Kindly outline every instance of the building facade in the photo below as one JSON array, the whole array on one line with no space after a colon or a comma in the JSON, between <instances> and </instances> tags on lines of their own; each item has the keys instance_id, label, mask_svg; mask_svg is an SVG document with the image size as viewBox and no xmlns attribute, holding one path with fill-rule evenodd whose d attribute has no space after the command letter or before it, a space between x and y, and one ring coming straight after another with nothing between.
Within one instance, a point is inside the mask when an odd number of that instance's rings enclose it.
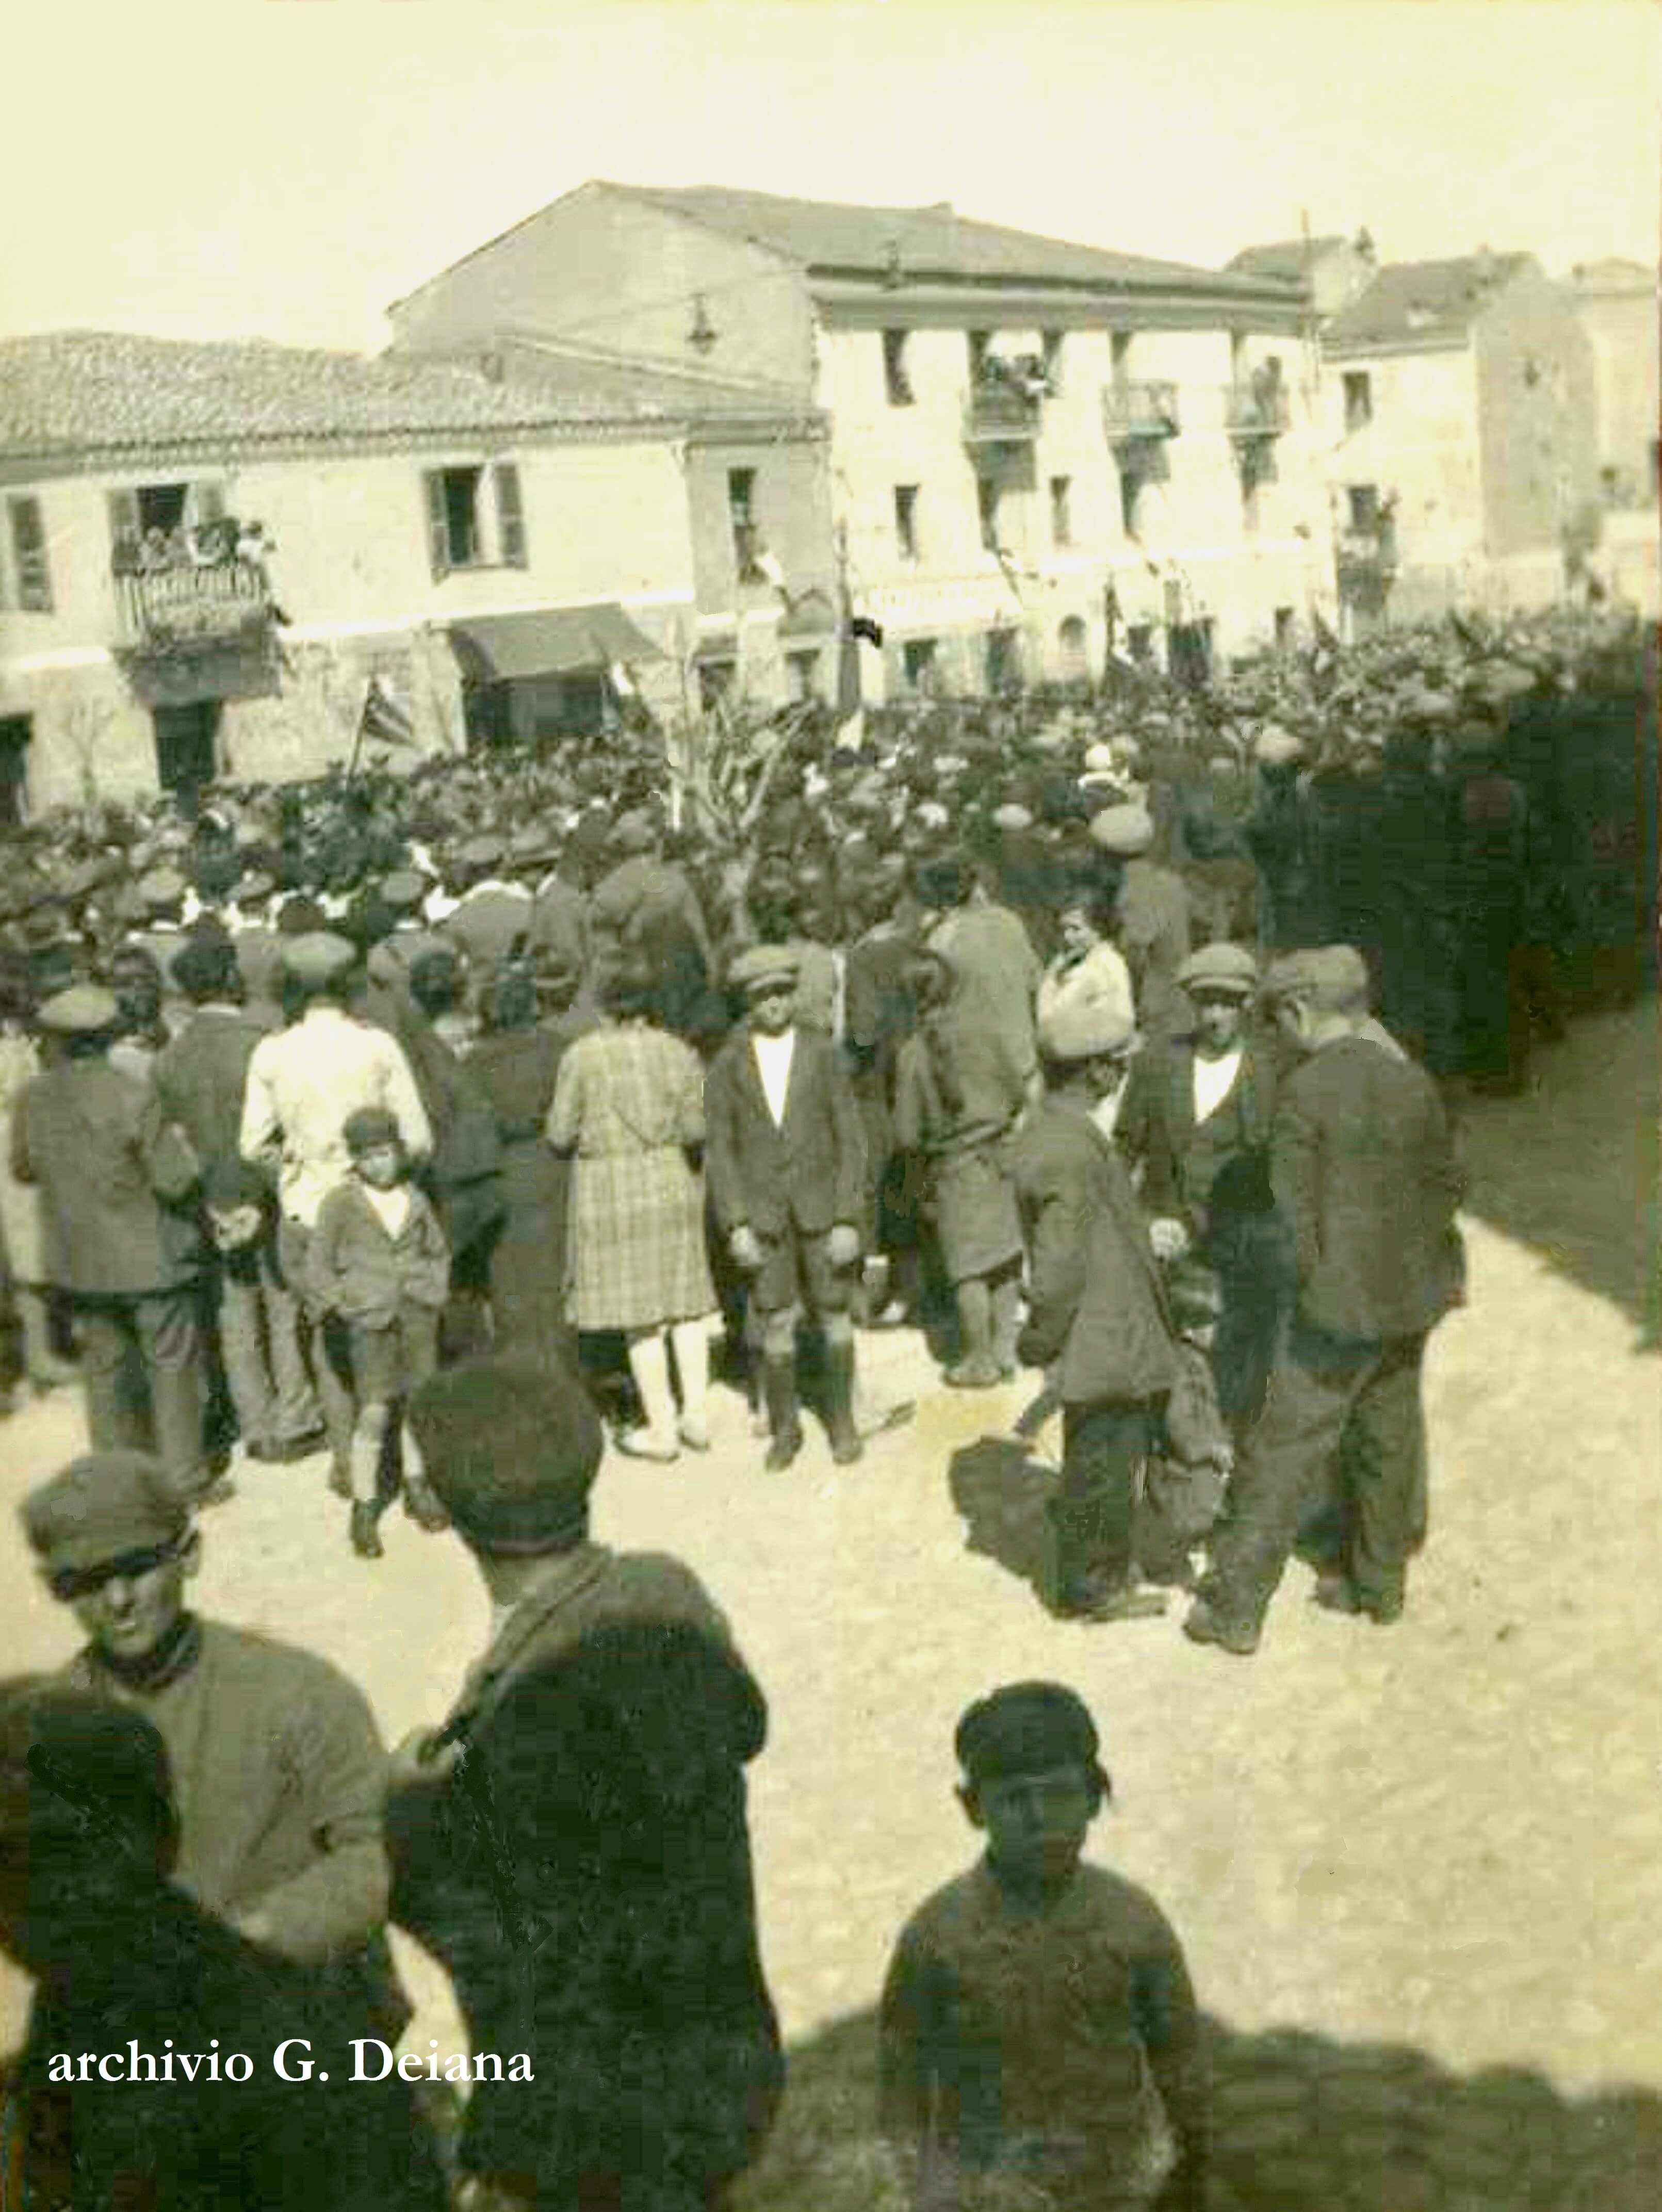
<instances>
[{"instance_id":1,"label":"building facade","mask_svg":"<svg viewBox=\"0 0 1662 2212\"><path fill-rule=\"evenodd\" d=\"M874 210L710 189L653 192L597 182L581 187L441 273L391 310L397 349L414 353L484 352L517 337L608 351L662 374L701 374L829 420L829 500L848 598L884 635L864 671L868 696L997 689L1016 680L1073 680L1101 673L1109 652L1179 665L1289 638L1334 603L1329 511L1316 434L1307 295L1295 286L1101 252L963 220L948 208Z\"/></svg>"},{"instance_id":2,"label":"building facade","mask_svg":"<svg viewBox=\"0 0 1662 2212\"><path fill-rule=\"evenodd\" d=\"M1453 260L1389 265L1322 330L1324 410L1343 622L1352 633L1466 605L1501 609L1545 605L1573 586L1598 532L1592 350L1562 289L1549 281L1532 255L1483 253Z\"/></svg>"},{"instance_id":3,"label":"building facade","mask_svg":"<svg viewBox=\"0 0 1662 2212\"><path fill-rule=\"evenodd\" d=\"M78 332L0 345L0 797L11 812L226 778L253 781L312 775L351 757L373 682L378 708L370 727L396 739L396 757L601 729L621 693L635 690L666 715L679 708L707 620L737 635L743 611L736 573L726 599L693 527L691 492L725 457L701 442L698 424L644 394L509 382L505 372L245 344L203 345ZM743 435L816 454L814 425L750 411ZM754 628L757 683L784 696L789 678L776 620Z\"/></svg>"}]
</instances>

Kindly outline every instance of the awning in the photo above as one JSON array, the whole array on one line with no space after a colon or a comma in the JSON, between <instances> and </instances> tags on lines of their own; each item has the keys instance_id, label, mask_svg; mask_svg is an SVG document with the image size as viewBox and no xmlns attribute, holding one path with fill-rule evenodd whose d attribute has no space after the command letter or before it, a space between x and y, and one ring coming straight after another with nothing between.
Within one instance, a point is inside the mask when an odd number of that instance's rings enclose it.
<instances>
[{"instance_id":1,"label":"awning","mask_svg":"<svg viewBox=\"0 0 1662 2212\"><path fill-rule=\"evenodd\" d=\"M472 682L492 682L586 670L662 659L662 650L631 622L616 601L583 606L474 617L448 624L450 638L465 677Z\"/></svg>"}]
</instances>

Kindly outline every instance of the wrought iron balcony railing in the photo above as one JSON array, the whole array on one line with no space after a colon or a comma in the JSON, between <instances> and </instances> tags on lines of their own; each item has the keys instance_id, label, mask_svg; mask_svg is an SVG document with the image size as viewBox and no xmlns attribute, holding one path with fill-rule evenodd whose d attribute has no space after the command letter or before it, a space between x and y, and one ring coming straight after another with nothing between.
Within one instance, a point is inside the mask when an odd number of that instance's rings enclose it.
<instances>
[{"instance_id":1,"label":"wrought iron balcony railing","mask_svg":"<svg viewBox=\"0 0 1662 2212\"><path fill-rule=\"evenodd\" d=\"M209 562L180 561L163 566L118 571L115 580L126 648L137 653L180 656L258 645L268 637L275 617L270 585L264 564L233 557Z\"/></svg>"},{"instance_id":2,"label":"wrought iron balcony railing","mask_svg":"<svg viewBox=\"0 0 1662 2212\"><path fill-rule=\"evenodd\" d=\"M1181 428L1177 384L1172 380L1120 380L1104 387L1102 397L1103 424L1112 442L1166 439L1179 435Z\"/></svg>"}]
</instances>

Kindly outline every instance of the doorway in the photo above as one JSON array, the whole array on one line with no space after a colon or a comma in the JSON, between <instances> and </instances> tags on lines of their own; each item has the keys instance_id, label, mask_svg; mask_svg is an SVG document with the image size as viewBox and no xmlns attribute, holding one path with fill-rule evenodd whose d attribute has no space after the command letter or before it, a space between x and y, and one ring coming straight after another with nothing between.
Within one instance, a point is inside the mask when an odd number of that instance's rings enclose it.
<instances>
[{"instance_id":1,"label":"doorway","mask_svg":"<svg viewBox=\"0 0 1662 2212\"><path fill-rule=\"evenodd\" d=\"M222 703L215 699L152 708L158 780L162 789L175 795L191 812L201 787L213 781L218 772L218 742Z\"/></svg>"}]
</instances>

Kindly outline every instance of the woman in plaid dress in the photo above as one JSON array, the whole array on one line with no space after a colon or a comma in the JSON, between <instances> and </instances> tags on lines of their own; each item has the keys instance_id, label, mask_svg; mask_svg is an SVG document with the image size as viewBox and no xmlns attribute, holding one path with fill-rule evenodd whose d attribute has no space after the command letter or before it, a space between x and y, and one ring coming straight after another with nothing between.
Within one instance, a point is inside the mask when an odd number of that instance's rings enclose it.
<instances>
[{"instance_id":1,"label":"woman in plaid dress","mask_svg":"<svg viewBox=\"0 0 1662 2212\"><path fill-rule=\"evenodd\" d=\"M579 1331L622 1330L646 1417L645 1425L619 1436L619 1448L634 1456L673 1461L682 1444L707 1450L707 1401L710 1326L718 1305L706 1249L704 1182L688 1154L704 1138L703 1073L691 1048L650 1023L651 982L626 970L609 983L604 998L605 1025L575 1040L561 1061L545 1133L555 1150L574 1152L567 1261L568 1318ZM665 1334L673 1340L682 1397L679 1421L670 1385Z\"/></svg>"}]
</instances>

